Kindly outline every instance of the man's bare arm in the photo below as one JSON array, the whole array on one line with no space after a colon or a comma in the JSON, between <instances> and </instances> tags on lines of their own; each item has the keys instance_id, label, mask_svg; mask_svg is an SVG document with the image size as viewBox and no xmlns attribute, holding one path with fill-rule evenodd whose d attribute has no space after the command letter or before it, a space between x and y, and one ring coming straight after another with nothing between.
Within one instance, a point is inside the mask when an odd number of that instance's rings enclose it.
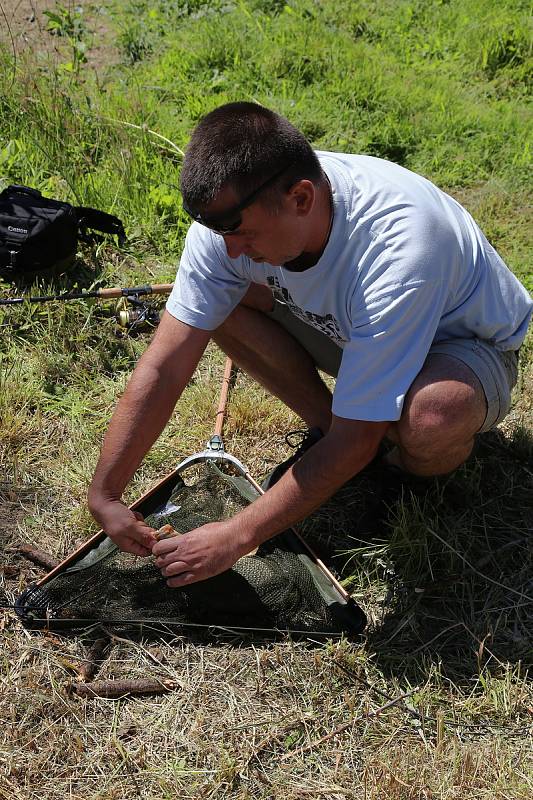
<instances>
[{"instance_id":1,"label":"man's bare arm","mask_svg":"<svg viewBox=\"0 0 533 800\"><path fill-rule=\"evenodd\" d=\"M390 422L371 422L351 420L333 416L329 432L295 463L265 496L241 512L241 522L248 531L254 547L267 539L306 517L326 501L347 481L363 469L375 455L380 442L389 426Z\"/></svg>"},{"instance_id":2,"label":"man's bare arm","mask_svg":"<svg viewBox=\"0 0 533 800\"><path fill-rule=\"evenodd\" d=\"M177 320L165 312L151 344L140 360L115 410L105 437L101 453L89 491L89 507L93 515L109 536L124 550L141 555L149 553L154 540L150 528L123 505L120 499L125 487L146 454L158 437L169 419L177 401L193 373L210 338L210 332L193 328Z\"/></svg>"},{"instance_id":3,"label":"man's bare arm","mask_svg":"<svg viewBox=\"0 0 533 800\"><path fill-rule=\"evenodd\" d=\"M177 587L218 574L231 566L240 557L309 514L324 502L349 479L360 471L372 458L390 423L356 421L334 417L329 433L316 444L262 497L228 520L203 526L178 539L169 539L156 544L152 552L158 557L156 562L172 587Z\"/></svg>"}]
</instances>

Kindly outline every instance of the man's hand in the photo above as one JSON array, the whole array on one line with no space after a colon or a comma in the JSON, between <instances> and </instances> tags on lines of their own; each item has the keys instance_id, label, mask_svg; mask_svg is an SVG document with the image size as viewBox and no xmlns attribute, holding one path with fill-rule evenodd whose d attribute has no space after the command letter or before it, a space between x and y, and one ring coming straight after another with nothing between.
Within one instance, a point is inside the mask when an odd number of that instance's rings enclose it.
<instances>
[{"instance_id":1,"label":"man's hand","mask_svg":"<svg viewBox=\"0 0 533 800\"><path fill-rule=\"evenodd\" d=\"M92 511L93 515L106 533L122 551L141 556L147 556L151 554L153 546L156 542L155 531L145 523L142 515L138 512L134 512L127 508L122 502L115 500L110 500L97 510Z\"/></svg>"},{"instance_id":2,"label":"man's hand","mask_svg":"<svg viewBox=\"0 0 533 800\"><path fill-rule=\"evenodd\" d=\"M160 568L169 586L175 588L206 579L227 570L240 558L268 539L286 529L309 514L334 493L347 480L364 467L374 455L379 443L390 423L386 422L361 422L335 417L330 432L303 455L299 461L288 470L272 488L232 518L202 526L182 536L169 538L155 544L151 551L156 557L156 566Z\"/></svg>"},{"instance_id":3,"label":"man's hand","mask_svg":"<svg viewBox=\"0 0 533 800\"><path fill-rule=\"evenodd\" d=\"M210 337L210 332L193 328L177 320L165 311L151 344L140 360L116 409L105 437L100 457L88 494L89 509L101 526L122 550L139 555L148 555L155 541L154 531L145 524L140 516L128 510L120 501L124 489L147 452L159 435L168 420L181 393L194 371Z\"/></svg>"},{"instance_id":4,"label":"man's hand","mask_svg":"<svg viewBox=\"0 0 533 800\"><path fill-rule=\"evenodd\" d=\"M240 557L248 552L249 548L245 542L240 542L231 524L232 520L210 523L181 536L177 536L157 542L151 551L156 557L156 566L161 569L163 576L168 578L167 585L172 588L178 588L217 575L231 568Z\"/></svg>"}]
</instances>

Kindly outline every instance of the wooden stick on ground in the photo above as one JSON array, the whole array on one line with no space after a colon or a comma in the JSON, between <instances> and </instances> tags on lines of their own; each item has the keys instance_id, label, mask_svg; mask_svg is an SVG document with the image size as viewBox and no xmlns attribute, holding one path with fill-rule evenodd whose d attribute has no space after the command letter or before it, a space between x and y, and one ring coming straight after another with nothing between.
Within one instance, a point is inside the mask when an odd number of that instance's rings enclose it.
<instances>
[{"instance_id":1,"label":"wooden stick on ground","mask_svg":"<svg viewBox=\"0 0 533 800\"><path fill-rule=\"evenodd\" d=\"M107 650L112 645L108 636L96 639L87 651L87 656L81 664L78 671L79 678L85 682L92 681L98 670L102 662Z\"/></svg>"},{"instance_id":2,"label":"wooden stick on ground","mask_svg":"<svg viewBox=\"0 0 533 800\"><path fill-rule=\"evenodd\" d=\"M38 566L40 566L48 570L52 570L59 564L59 560L34 545L28 544L23 544L18 547L18 551L27 559Z\"/></svg>"},{"instance_id":3,"label":"wooden stick on ground","mask_svg":"<svg viewBox=\"0 0 533 800\"><path fill-rule=\"evenodd\" d=\"M127 679L93 681L90 683L72 683L69 687L70 692L81 697L121 698L128 695L132 695L163 694L178 688L178 682L168 679L148 679L131 680Z\"/></svg>"}]
</instances>

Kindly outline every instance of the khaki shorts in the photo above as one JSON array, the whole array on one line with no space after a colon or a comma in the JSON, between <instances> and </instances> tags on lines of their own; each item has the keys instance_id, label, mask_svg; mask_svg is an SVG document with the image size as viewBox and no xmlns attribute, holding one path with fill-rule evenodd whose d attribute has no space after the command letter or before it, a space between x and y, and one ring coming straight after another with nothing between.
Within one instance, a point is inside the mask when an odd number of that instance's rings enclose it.
<instances>
[{"instance_id":1,"label":"khaki shorts","mask_svg":"<svg viewBox=\"0 0 533 800\"><path fill-rule=\"evenodd\" d=\"M511 392L517 381L518 369L518 359L516 351L500 351L486 341L473 338L444 340L432 345L428 354L442 354L462 362L472 370L479 380L484 391L487 403L487 416L478 433L486 432L500 423L509 411L511 403ZM333 377L337 376L342 357L342 350L332 339L294 315L285 304L275 300L273 310L267 315L279 324L293 336L310 354L318 368Z\"/></svg>"}]
</instances>

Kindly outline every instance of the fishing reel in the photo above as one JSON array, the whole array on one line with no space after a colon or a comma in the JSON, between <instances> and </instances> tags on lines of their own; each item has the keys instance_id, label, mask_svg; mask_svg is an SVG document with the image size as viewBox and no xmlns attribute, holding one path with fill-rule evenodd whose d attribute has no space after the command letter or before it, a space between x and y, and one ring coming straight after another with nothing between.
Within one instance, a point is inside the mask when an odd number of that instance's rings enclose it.
<instances>
[{"instance_id":1,"label":"fishing reel","mask_svg":"<svg viewBox=\"0 0 533 800\"><path fill-rule=\"evenodd\" d=\"M26 295L15 297L0 297L0 307L19 305L25 303L38 304L56 301L67 302L78 300L96 299L107 300L119 298L119 304L116 308L115 318L118 325L127 329L130 333L145 326L155 328L160 322L160 311L144 299L148 295L168 295L172 290L174 284L148 284L134 287L118 287L102 288L91 290L72 291L55 294L34 296ZM128 308L128 302L132 306Z\"/></svg>"},{"instance_id":2,"label":"fishing reel","mask_svg":"<svg viewBox=\"0 0 533 800\"><path fill-rule=\"evenodd\" d=\"M119 326L127 329L130 333L135 331L144 327L149 327L156 328L160 321L160 312L153 306L135 295L127 296L123 298L123 307L116 309L115 318ZM128 302L132 307L127 307Z\"/></svg>"}]
</instances>

